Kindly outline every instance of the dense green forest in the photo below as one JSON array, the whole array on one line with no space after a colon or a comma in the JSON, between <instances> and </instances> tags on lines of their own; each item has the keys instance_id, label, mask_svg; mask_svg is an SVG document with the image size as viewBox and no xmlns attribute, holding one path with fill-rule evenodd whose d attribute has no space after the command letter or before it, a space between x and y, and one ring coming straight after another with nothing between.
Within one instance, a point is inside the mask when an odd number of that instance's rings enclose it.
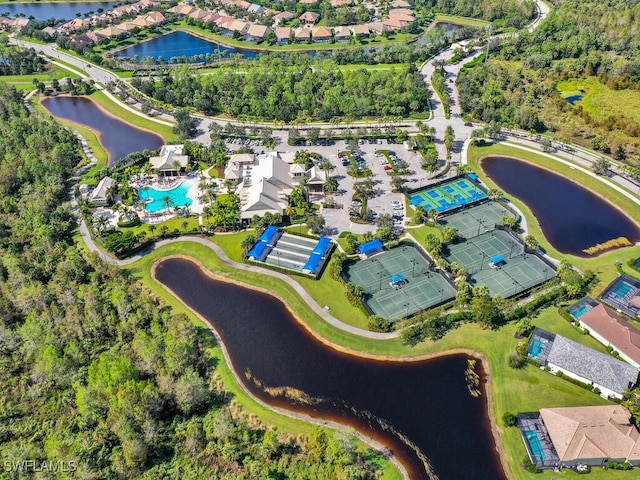
<instances>
[{"instance_id":1,"label":"dense green forest","mask_svg":"<svg viewBox=\"0 0 640 480\"><path fill-rule=\"evenodd\" d=\"M40 57L33 49L23 49L9 46L0 38L0 76L5 75L23 75L45 71L45 60Z\"/></svg>"},{"instance_id":2,"label":"dense green forest","mask_svg":"<svg viewBox=\"0 0 640 480\"><path fill-rule=\"evenodd\" d=\"M195 478L334 478L367 479L377 476L371 464L356 447L354 434L327 435L323 429L304 437L286 437L250 418L223 388L205 349L213 340L208 331L199 332L185 315L173 313L116 269L81 251L72 241L74 226L65 181L81 158L77 138L51 120L29 114L16 91L0 82L0 216L0 414L0 450L7 476L29 476L46 461L53 462L59 472L55 478Z\"/></svg>"},{"instance_id":3,"label":"dense green forest","mask_svg":"<svg viewBox=\"0 0 640 480\"><path fill-rule=\"evenodd\" d=\"M534 0L417 0L414 2L416 11L423 11L483 19L506 27L521 28L529 22L535 14L536 9Z\"/></svg>"},{"instance_id":4,"label":"dense green forest","mask_svg":"<svg viewBox=\"0 0 640 480\"><path fill-rule=\"evenodd\" d=\"M492 45L489 61L464 70L458 80L461 108L475 119L520 127L528 130L547 131L606 152L619 152L620 159L633 160L634 152L640 152L640 116L633 105L623 100L640 94L640 0L555 0L555 7L544 22L532 33L524 31L518 36L504 39L501 43ZM594 98L592 103L573 107L563 98L559 83L571 79L583 79L599 91L600 99ZM588 89L580 84L576 93L586 94Z\"/></svg>"},{"instance_id":5,"label":"dense green forest","mask_svg":"<svg viewBox=\"0 0 640 480\"><path fill-rule=\"evenodd\" d=\"M367 70L345 71L316 68L306 68L301 70L261 69L242 74L226 71L216 75L197 77L182 68L176 73L164 77L160 86L150 80L133 79L132 85L155 99L177 106L191 106L208 114L224 113L235 117L242 115L289 122L297 118L312 118L327 121L334 117L400 116L406 117L427 112L430 95L421 76L414 64L405 67L399 66L397 70Z\"/></svg>"}]
</instances>

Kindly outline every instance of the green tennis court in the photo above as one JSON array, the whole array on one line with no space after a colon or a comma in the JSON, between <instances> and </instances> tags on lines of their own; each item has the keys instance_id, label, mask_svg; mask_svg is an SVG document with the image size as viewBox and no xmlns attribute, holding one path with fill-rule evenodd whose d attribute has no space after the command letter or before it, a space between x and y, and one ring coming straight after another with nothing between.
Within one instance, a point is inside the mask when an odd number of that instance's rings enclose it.
<instances>
[{"instance_id":1,"label":"green tennis court","mask_svg":"<svg viewBox=\"0 0 640 480\"><path fill-rule=\"evenodd\" d=\"M370 311L391 320L397 320L454 298L455 290L445 279L438 274L429 270L429 262L414 246L401 246L366 259L359 261L347 267L344 273L347 281L363 287L365 292L364 302ZM393 287L391 280L395 276L400 276L404 278L404 284L398 287Z\"/></svg>"},{"instance_id":2,"label":"green tennis court","mask_svg":"<svg viewBox=\"0 0 640 480\"><path fill-rule=\"evenodd\" d=\"M513 215L508 210L498 203L493 201L486 202L477 204L470 208L454 213L445 216L438 221L443 227L452 227L457 230L459 236L467 239L495 229L495 226L501 224L502 216Z\"/></svg>"},{"instance_id":3,"label":"green tennis court","mask_svg":"<svg viewBox=\"0 0 640 480\"><path fill-rule=\"evenodd\" d=\"M422 206L426 211L435 210L439 212L444 212L476 201L487 197L486 192L470 179L466 177L459 177L448 181L434 187L429 187L415 192L409 195L409 200L412 205L417 206Z\"/></svg>"},{"instance_id":4,"label":"green tennis court","mask_svg":"<svg viewBox=\"0 0 640 480\"><path fill-rule=\"evenodd\" d=\"M479 235L457 244L449 245L442 255L449 263L456 262L466 269L469 276L469 280L472 285L487 285L492 295L500 295L504 297L510 297L541 283L555 276L555 271L535 255L525 253L523 245L509 232L502 230L494 230ZM490 266L490 260L495 257L502 257L504 261L500 266Z\"/></svg>"}]
</instances>

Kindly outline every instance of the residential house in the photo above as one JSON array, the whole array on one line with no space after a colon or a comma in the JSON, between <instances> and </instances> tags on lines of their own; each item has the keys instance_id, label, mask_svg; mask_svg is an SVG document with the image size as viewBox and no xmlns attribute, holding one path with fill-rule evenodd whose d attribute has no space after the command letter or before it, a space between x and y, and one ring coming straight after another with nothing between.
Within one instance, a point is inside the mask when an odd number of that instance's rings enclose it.
<instances>
[{"instance_id":1,"label":"residential house","mask_svg":"<svg viewBox=\"0 0 640 480\"><path fill-rule=\"evenodd\" d=\"M153 170L157 171L160 176L178 176L181 169L186 167L189 162L189 156L182 153L184 149L183 145L164 145L161 149L159 156L150 157L149 162Z\"/></svg>"},{"instance_id":2,"label":"residential house","mask_svg":"<svg viewBox=\"0 0 640 480\"><path fill-rule=\"evenodd\" d=\"M395 0L391 3L391 7L394 9L401 8L407 8L407 9L411 7L411 4L408 2L404 0Z\"/></svg>"},{"instance_id":3,"label":"residential house","mask_svg":"<svg viewBox=\"0 0 640 480\"><path fill-rule=\"evenodd\" d=\"M128 33L121 29L116 26L109 26L105 28L96 32L99 35L104 38L111 38L126 34Z\"/></svg>"},{"instance_id":4,"label":"residential house","mask_svg":"<svg viewBox=\"0 0 640 480\"><path fill-rule=\"evenodd\" d=\"M309 41L311 38L311 29L306 26L305 27L301 27L295 30L295 41L298 42L302 42Z\"/></svg>"},{"instance_id":5,"label":"residential house","mask_svg":"<svg viewBox=\"0 0 640 480\"><path fill-rule=\"evenodd\" d=\"M626 390L635 386L640 372L638 368L606 354L598 352L581 344L556 334L546 360L546 364L552 373L556 374L561 371L565 375L588 384L592 384L600 390L602 396L606 398L610 397L621 398Z\"/></svg>"},{"instance_id":6,"label":"residential house","mask_svg":"<svg viewBox=\"0 0 640 480\"><path fill-rule=\"evenodd\" d=\"M192 12L196 10L196 8L192 6L183 4L179 4L169 9L168 8L168 12L175 13L179 15L180 16L187 16L191 14Z\"/></svg>"},{"instance_id":7,"label":"residential house","mask_svg":"<svg viewBox=\"0 0 640 480\"><path fill-rule=\"evenodd\" d=\"M572 467L580 464L584 465L601 466L608 460L621 463L626 461L634 465L640 465L640 433L637 426L630 422L631 413L620 405L606 405L602 406L552 408L544 408L540 410L540 416L558 455L561 467Z\"/></svg>"},{"instance_id":8,"label":"residential house","mask_svg":"<svg viewBox=\"0 0 640 480\"><path fill-rule=\"evenodd\" d=\"M90 194L89 197L90 202L96 205L105 205L112 199L110 190L114 183L114 181L111 177L105 176L100 181Z\"/></svg>"},{"instance_id":9,"label":"residential house","mask_svg":"<svg viewBox=\"0 0 640 480\"><path fill-rule=\"evenodd\" d=\"M247 29L245 36L246 41L263 41L267 33L270 29L267 26L251 23Z\"/></svg>"},{"instance_id":10,"label":"residential house","mask_svg":"<svg viewBox=\"0 0 640 480\"><path fill-rule=\"evenodd\" d=\"M409 9L403 8L397 8L389 11L388 16L390 18L401 15L407 15L411 16L413 15L413 11Z\"/></svg>"},{"instance_id":11,"label":"residential house","mask_svg":"<svg viewBox=\"0 0 640 480\"><path fill-rule=\"evenodd\" d=\"M274 29L274 33L276 38L276 42L279 44L284 44L288 43L289 40L291 35L291 29L288 27L275 27Z\"/></svg>"},{"instance_id":12,"label":"residential house","mask_svg":"<svg viewBox=\"0 0 640 480\"><path fill-rule=\"evenodd\" d=\"M234 19L232 22L227 23L225 28L229 34L233 35L234 32L238 32L240 35L244 35L247 31L249 27L249 23L241 20Z\"/></svg>"},{"instance_id":13,"label":"residential house","mask_svg":"<svg viewBox=\"0 0 640 480\"><path fill-rule=\"evenodd\" d=\"M382 35L393 31L393 29L381 22L375 22L368 24L368 25L371 32L374 32L379 35Z\"/></svg>"},{"instance_id":14,"label":"residential house","mask_svg":"<svg viewBox=\"0 0 640 480\"><path fill-rule=\"evenodd\" d=\"M295 18L295 14L291 12L287 11L283 11L278 13L273 16L274 23L277 25L288 22L289 21L294 18Z\"/></svg>"},{"instance_id":15,"label":"residential house","mask_svg":"<svg viewBox=\"0 0 640 480\"><path fill-rule=\"evenodd\" d=\"M600 303L580 316L578 320L581 327L587 329L592 336L606 346L611 346L614 350L618 352L619 356L636 367L640 367L640 331L631 325L622 317L611 311Z\"/></svg>"},{"instance_id":16,"label":"residential house","mask_svg":"<svg viewBox=\"0 0 640 480\"><path fill-rule=\"evenodd\" d=\"M330 5L334 8L340 7L343 6L349 6L353 4L353 0L330 0Z\"/></svg>"},{"instance_id":17,"label":"residential house","mask_svg":"<svg viewBox=\"0 0 640 480\"><path fill-rule=\"evenodd\" d=\"M255 15L262 15L266 12L266 8L260 5L256 4L250 4L247 10L249 13L253 13Z\"/></svg>"},{"instance_id":18,"label":"residential house","mask_svg":"<svg viewBox=\"0 0 640 480\"><path fill-rule=\"evenodd\" d=\"M312 37L314 42L329 42L333 37L331 30L323 26L318 27L313 27L311 30Z\"/></svg>"},{"instance_id":19,"label":"residential house","mask_svg":"<svg viewBox=\"0 0 640 480\"><path fill-rule=\"evenodd\" d=\"M351 28L353 35L359 38L365 38L369 37L370 33L370 30L368 25L364 24L359 24L351 27Z\"/></svg>"},{"instance_id":20,"label":"residential house","mask_svg":"<svg viewBox=\"0 0 640 480\"><path fill-rule=\"evenodd\" d=\"M315 5L317 4L319 0L301 0L297 3L304 5Z\"/></svg>"},{"instance_id":21,"label":"residential house","mask_svg":"<svg viewBox=\"0 0 640 480\"><path fill-rule=\"evenodd\" d=\"M390 19L383 20L382 23L389 28L390 31L393 31L400 30L405 27L411 23L404 20L400 20L396 18L388 18Z\"/></svg>"},{"instance_id":22,"label":"residential house","mask_svg":"<svg viewBox=\"0 0 640 480\"><path fill-rule=\"evenodd\" d=\"M314 24L318 22L320 18L320 14L313 12L307 11L298 18L307 24Z\"/></svg>"},{"instance_id":23,"label":"residential house","mask_svg":"<svg viewBox=\"0 0 640 480\"><path fill-rule=\"evenodd\" d=\"M165 17L162 13L158 11L153 11L155 12L151 12L146 16L147 20L151 22L151 25L157 25L166 22L166 18Z\"/></svg>"},{"instance_id":24,"label":"residential house","mask_svg":"<svg viewBox=\"0 0 640 480\"><path fill-rule=\"evenodd\" d=\"M335 40L339 42L346 41L350 40L351 36L351 31L348 27L344 26L339 26L334 28L334 32Z\"/></svg>"}]
</instances>

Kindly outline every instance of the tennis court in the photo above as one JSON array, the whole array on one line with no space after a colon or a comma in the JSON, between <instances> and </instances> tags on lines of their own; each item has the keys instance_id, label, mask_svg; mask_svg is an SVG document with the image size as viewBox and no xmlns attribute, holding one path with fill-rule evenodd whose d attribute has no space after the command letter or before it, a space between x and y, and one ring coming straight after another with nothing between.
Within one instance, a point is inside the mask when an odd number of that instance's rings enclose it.
<instances>
[{"instance_id":1,"label":"tennis court","mask_svg":"<svg viewBox=\"0 0 640 480\"><path fill-rule=\"evenodd\" d=\"M358 262L347 267L344 273L347 281L363 287L365 293L364 302L371 312L391 320L397 320L454 298L456 290L440 275L429 270L429 262L414 246L401 246ZM402 277L404 281L401 286L393 285L392 277L396 278Z\"/></svg>"},{"instance_id":2,"label":"tennis court","mask_svg":"<svg viewBox=\"0 0 640 480\"><path fill-rule=\"evenodd\" d=\"M422 206L426 211L435 210L439 212L444 212L476 201L487 197L487 193L475 183L466 177L459 177L434 187L429 187L415 192L409 195L410 203L415 206Z\"/></svg>"},{"instance_id":3,"label":"tennis court","mask_svg":"<svg viewBox=\"0 0 640 480\"><path fill-rule=\"evenodd\" d=\"M492 295L500 295L505 298L510 297L544 282L555 276L555 271L536 256L524 252L524 246L511 234L503 230L494 230L472 238L460 243L449 245L442 255L449 263L456 262L466 269L469 276L469 280L472 285L486 285ZM504 261L498 266L490 267L491 259L501 256Z\"/></svg>"},{"instance_id":4,"label":"tennis court","mask_svg":"<svg viewBox=\"0 0 640 480\"><path fill-rule=\"evenodd\" d=\"M452 227L456 229L460 237L468 239L479 235L486 232L494 230L496 225L502 224L502 217L508 215L512 215L508 210L498 203L493 201L486 202L477 204L472 207L455 213L449 214L439 220L440 224L445 227Z\"/></svg>"}]
</instances>

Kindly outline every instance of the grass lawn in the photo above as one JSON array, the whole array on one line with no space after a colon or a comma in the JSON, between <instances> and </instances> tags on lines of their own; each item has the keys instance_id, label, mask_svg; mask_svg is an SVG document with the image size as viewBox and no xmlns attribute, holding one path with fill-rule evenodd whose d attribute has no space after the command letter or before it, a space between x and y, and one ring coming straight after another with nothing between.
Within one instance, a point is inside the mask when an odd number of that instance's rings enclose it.
<instances>
[{"instance_id":1,"label":"grass lawn","mask_svg":"<svg viewBox=\"0 0 640 480\"><path fill-rule=\"evenodd\" d=\"M484 28L491 23L483 20L466 17L451 15L437 14L432 25L436 27L438 23L447 23L478 28Z\"/></svg>"},{"instance_id":2,"label":"grass lawn","mask_svg":"<svg viewBox=\"0 0 640 480\"><path fill-rule=\"evenodd\" d=\"M508 155L526 160L554 171L566 177L576 180L583 186L607 198L623 209L636 221L640 221L640 209L630 200L600 181L565 165L540 155L503 144L485 146L470 146L468 152L468 161L469 165L489 187L497 187L482 171L478 165L479 158L488 154ZM616 250L594 257L585 258L562 254L552 247L545 238L535 218L529 209L517 199L509 197L510 201L522 211L525 217L529 231L539 242L549 255L558 259L565 259L582 270L592 269L597 275L600 281L594 290L594 294L599 294L605 286L617 276L614 266L615 261L619 260L624 263L638 256L637 250L632 247Z\"/></svg>"},{"instance_id":3,"label":"grass lawn","mask_svg":"<svg viewBox=\"0 0 640 480\"><path fill-rule=\"evenodd\" d=\"M37 79L42 82L49 83L55 79L59 80L63 78L68 77L75 79L79 78L79 76L53 64L50 69L45 72L35 74L21 75L14 75L0 76L0 81L7 83L19 85L20 84L27 84L31 89L35 88L32 80Z\"/></svg>"},{"instance_id":4,"label":"grass lawn","mask_svg":"<svg viewBox=\"0 0 640 480\"><path fill-rule=\"evenodd\" d=\"M143 116L139 116L117 104L107 97L104 92L96 91L91 96L92 99L108 112L122 120L144 129L154 132L164 138L165 142L170 143L179 141L178 137L173 131L172 127L160 124Z\"/></svg>"},{"instance_id":5,"label":"grass lawn","mask_svg":"<svg viewBox=\"0 0 640 480\"><path fill-rule=\"evenodd\" d=\"M508 366L508 357L514 350L518 342L514 337L516 325L507 325L496 331L485 330L476 324L464 324L453 330L438 342L426 341L413 348L403 345L399 339L374 341L351 335L333 328L317 317L289 286L271 277L268 282L269 288L287 301L314 331L333 342L346 347L379 355L398 356L402 355L409 356L464 347L483 353L490 363L491 405L492 414L498 419L499 436L503 442L512 478L526 480L538 478L549 479L558 475L548 471L540 475L529 474L520 468L519 464L526 452L516 429L502 427L501 420L503 412L533 411L543 407L552 407L606 404L608 402L595 394L531 366L516 371ZM155 260L164 256L178 253L194 257L219 274L239 281L258 286L265 286L264 277L258 274L236 270L223 264L212 251L201 245L183 243L165 246L157 249L128 269L132 276L139 279L156 294L181 311L186 310L149 277L149 268ZM532 320L535 325L566 336L602 351L603 347L590 337L582 335L560 316L554 308L548 308ZM221 235L213 238L222 246L233 243L232 239ZM623 472L616 472L605 478L631 478ZM327 294L337 297L335 288L327 287ZM330 312L344 321L348 320L332 308ZM604 478L604 474L594 469L595 478ZM242 240L239 234L235 240ZM229 376L228 382L233 383Z\"/></svg>"},{"instance_id":6,"label":"grass lawn","mask_svg":"<svg viewBox=\"0 0 640 480\"><path fill-rule=\"evenodd\" d=\"M136 234L143 231L147 233L147 237L158 236L161 234L161 228L164 226L168 227L168 232L170 233L177 229L182 233L187 232L199 232L199 225L198 216L191 215L190 217L186 218L182 216L175 216L163 222L152 224L156 227L152 235L150 228L150 224L143 223L133 227L126 227L122 228L118 228L124 232L130 230ZM182 227L185 221L188 223L187 227Z\"/></svg>"},{"instance_id":7,"label":"grass lawn","mask_svg":"<svg viewBox=\"0 0 640 480\"><path fill-rule=\"evenodd\" d=\"M640 123L640 96L636 90L627 89L621 90L613 90L601 83L595 77L589 77L584 79L576 79L557 82L557 88L563 97L567 97L573 95L584 94L583 98L577 103L593 118L601 121L611 117L615 118L621 115Z\"/></svg>"}]
</instances>

